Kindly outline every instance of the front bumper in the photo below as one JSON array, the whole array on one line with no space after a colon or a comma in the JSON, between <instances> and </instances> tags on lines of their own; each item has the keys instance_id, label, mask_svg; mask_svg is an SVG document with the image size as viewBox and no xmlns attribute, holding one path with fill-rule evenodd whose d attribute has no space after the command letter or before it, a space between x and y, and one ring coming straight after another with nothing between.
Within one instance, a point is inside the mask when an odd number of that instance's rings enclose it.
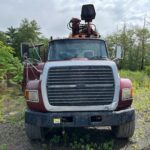
<instances>
[{"instance_id":1,"label":"front bumper","mask_svg":"<svg viewBox=\"0 0 150 150\"><path fill-rule=\"evenodd\" d=\"M83 127L102 126L112 126L124 124L128 122L133 121L135 118L135 110L132 108L128 108L128 109L117 111L101 111L83 112L52 112L44 113L27 110L25 112L25 123L41 127Z\"/></svg>"}]
</instances>

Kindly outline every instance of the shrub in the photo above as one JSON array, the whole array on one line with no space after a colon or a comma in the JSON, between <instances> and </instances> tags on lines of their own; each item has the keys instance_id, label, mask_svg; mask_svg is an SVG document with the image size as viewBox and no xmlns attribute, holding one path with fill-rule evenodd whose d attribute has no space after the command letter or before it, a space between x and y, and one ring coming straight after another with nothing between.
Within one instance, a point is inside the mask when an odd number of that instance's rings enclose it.
<instances>
[{"instance_id":1,"label":"shrub","mask_svg":"<svg viewBox=\"0 0 150 150\"><path fill-rule=\"evenodd\" d=\"M145 87L150 87L150 79L145 72L135 71L135 72L127 70L121 70L120 72L120 76L124 78L128 78L132 81L134 88Z\"/></svg>"},{"instance_id":2,"label":"shrub","mask_svg":"<svg viewBox=\"0 0 150 150\"><path fill-rule=\"evenodd\" d=\"M4 43L0 41L0 81L5 80L9 81L10 80L14 81L15 82L19 82L22 78L22 72L23 68L21 63L20 62L18 58L13 56L14 52L13 48L9 47L11 46L4 45Z\"/></svg>"},{"instance_id":3,"label":"shrub","mask_svg":"<svg viewBox=\"0 0 150 150\"><path fill-rule=\"evenodd\" d=\"M146 66L145 69L146 74L150 77L150 66Z\"/></svg>"}]
</instances>

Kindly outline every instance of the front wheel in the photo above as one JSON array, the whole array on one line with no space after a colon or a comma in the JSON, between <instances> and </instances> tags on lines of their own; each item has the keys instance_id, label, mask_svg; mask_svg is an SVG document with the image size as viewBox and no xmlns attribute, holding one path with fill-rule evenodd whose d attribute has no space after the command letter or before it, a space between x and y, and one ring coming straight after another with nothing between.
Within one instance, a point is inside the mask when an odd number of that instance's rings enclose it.
<instances>
[{"instance_id":1,"label":"front wheel","mask_svg":"<svg viewBox=\"0 0 150 150\"><path fill-rule=\"evenodd\" d=\"M115 137L120 138L129 138L133 136L135 128L135 120L134 120L130 122L128 122L128 123L117 126L113 126L111 127L112 131L115 136Z\"/></svg>"},{"instance_id":2,"label":"front wheel","mask_svg":"<svg viewBox=\"0 0 150 150\"><path fill-rule=\"evenodd\" d=\"M45 138L47 132L47 128L39 127L35 126L25 123L25 130L27 137L31 140L41 140Z\"/></svg>"}]
</instances>

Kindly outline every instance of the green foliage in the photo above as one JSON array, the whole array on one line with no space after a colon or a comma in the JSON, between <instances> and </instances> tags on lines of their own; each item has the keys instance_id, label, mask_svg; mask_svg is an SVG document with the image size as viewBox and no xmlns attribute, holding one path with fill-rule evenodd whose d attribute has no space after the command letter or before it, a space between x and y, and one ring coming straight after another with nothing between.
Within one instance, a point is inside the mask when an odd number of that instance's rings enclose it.
<instances>
[{"instance_id":1,"label":"green foliage","mask_svg":"<svg viewBox=\"0 0 150 150\"><path fill-rule=\"evenodd\" d=\"M18 85L14 85L16 86L12 88L13 87L8 87L7 90L1 90L0 93L1 93L0 98L0 123L4 123L8 122L11 123L18 124L22 122L24 118L24 111L26 106L25 105L24 97L22 96L20 96L18 95L23 93L20 93L21 91L20 87Z\"/></svg>"},{"instance_id":2,"label":"green foliage","mask_svg":"<svg viewBox=\"0 0 150 150\"><path fill-rule=\"evenodd\" d=\"M136 117L137 119L136 126L141 128L137 128L137 130L135 130L134 137L133 135L132 142L134 139L135 143L131 146L135 147L132 149L140 149L138 144L137 143L143 139L143 140L148 138L147 135L147 131L149 131L150 129L150 124L149 126L150 118L150 114L149 116L150 108L150 79L146 74L142 73L140 73L144 75L140 77L143 78L143 82L146 82L142 84L141 85L139 88L135 88L134 92L133 107L135 108L136 112ZM139 80L141 84L142 79L138 80L137 79L137 83L136 82L136 80L134 81L136 84L139 84ZM130 76L129 78L131 78Z\"/></svg>"},{"instance_id":3,"label":"green foliage","mask_svg":"<svg viewBox=\"0 0 150 150\"><path fill-rule=\"evenodd\" d=\"M146 74L145 72L136 71L132 72L134 71L131 71L127 70L129 71L125 70L120 70L120 76L124 78L128 78L132 81L134 88L146 87L149 88L150 86L150 79Z\"/></svg>"},{"instance_id":4,"label":"green foliage","mask_svg":"<svg viewBox=\"0 0 150 150\"><path fill-rule=\"evenodd\" d=\"M1 31L0 32L0 41L3 41L1 42L6 43L7 42L7 38L5 33Z\"/></svg>"},{"instance_id":5,"label":"green foliage","mask_svg":"<svg viewBox=\"0 0 150 150\"><path fill-rule=\"evenodd\" d=\"M71 142L70 147L74 150L112 150L114 145L114 141L112 140L106 142L102 144L99 144L91 142L87 143L81 141L84 141L84 139L80 139L80 141L76 141L76 139L72 144Z\"/></svg>"},{"instance_id":6,"label":"green foliage","mask_svg":"<svg viewBox=\"0 0 150 150\"><path fill-rule=\"evenodd\" d=\"M81 143L76 141L74 141L74 142L70 144L71 148L74 150L95 150L94 146L95 147L97 146L95 145L90 143L88 144Z\"/></svg>"},{"instance_id":7,"label":"green foliage","mask_svg":"<svg viewBox=\"0 0 150 150\"><path fill-rule=\"evenodd\" d=\"M39 32L40 28L38 26L37 22L35 20L29 21L27 19L23 19L21 22L19 27L17 28L15 28L11 26L6 33L10 42L11 42L11 46L14 48L16 53L14 54L19 57L20 57L20 44L23 42L31 42L36 43L34 42L39 42L39 36L41 33Z\"/></svg>"},{"instance_id":8,"label":"green foliage","mask_svg":"<svg viewBox=\"0 0 150 150\"><path fill-rule=\"evenodd\" d=\"M149 48L150 48L150 44L148 41L150 37L150 30L146 28L134 27L131 28L130 26L128 29L126 25L124 25L123 29L122 29L111 35L106 38L108 42L110 56L111 54L112 56L113 52L112 46L115 44L121 44L123 48L124 52L124 56L123 60L121 60L119 64L119 68L124 69L128 69L133 71L138 70L144 70L144 67L150 65L149 57L150 53Z\"/></svg>"},{"instance_id":9,"label":"green foliage","mask_svg":"<svg viewBox=\"0 0 150 150\"><path fill-rule=\"evenodd\" d=\"M51 143L55 145L55 144L59 144L60 140L60 136L54 135L52 139L51 138Z\"/></svg>"},{"instance_id":10,"label":"green foliage","mask_svg":"<svg viewBox=\"0 0 150 150\"><path fill-rule=\"evenodd\" d=\"M6 31L6 35L8 36L8 41L10 44L14 44L16 36L17 36L17 29L11 26L11 27L8 28L8 31Z\"/></svg>"},{"instance_id":11,"label":"green foliage","mask_svg":"<svg viewBox=\"0 0 150 150\"><path fill-rule=\"evenodd\" d=\"M7 145L6 144L2 144L1 146L0 144L0 150L7 150Z\"/></svg>"},{"instance_id":12,"label":"green foliage","mask_svg":"<svg viewBox=\"0 0 150 150\"><path fill-rule=\"evenodd\" d=\"M0 122L4 122L4 119L2 111L0 109Z\"/></svg>"},{"instance_id":13,"label":"green foliage","mask_svg":"<svg viewBox=\"0 0 150 150\"><path fill-rule=\"evenodd\" d=\"M22 65L19 60L18 58L13 56L14 52L13 48L9 47L11 46L4 45L4 43L0 41L0 61L1 59L0 64L0 80L7 80L7 82L10 78L11 79L15 82L17 82L21 80L22 78L22 69L23 69Z\"/></svg>"},{"instance_id":14,"label":"green foliage","mask_svg":"<svg viewBox=\"0 0 150 150\"><path fill-rule=\"evenodd\" d=\"M66 129L65 134L61 135L57 133L56 134L52 133L50 133L54 136L50 139L51 146L56 146L60 145L64 147L68 146L67 147L72 150L112 150L114 146L114 140L110 138L109 138L104 139L100 134L99 137L97 137L98 135L95 131L94 135L91 129L91 133L86 134L83 130L85 129L73 129L72 127L71 131ZM83 133L81 132L83 131Z\"/></svg>"},{"instance_id":15,"label":"green foliage","mask_svg":"<svg viewBox=\"0 0 150 150\"><path fill-rule=\"evenodd\" d=\"M145 71L149 77L150 75L150 66L146 66L145 69Z\"/></svg>"}]
</instances>

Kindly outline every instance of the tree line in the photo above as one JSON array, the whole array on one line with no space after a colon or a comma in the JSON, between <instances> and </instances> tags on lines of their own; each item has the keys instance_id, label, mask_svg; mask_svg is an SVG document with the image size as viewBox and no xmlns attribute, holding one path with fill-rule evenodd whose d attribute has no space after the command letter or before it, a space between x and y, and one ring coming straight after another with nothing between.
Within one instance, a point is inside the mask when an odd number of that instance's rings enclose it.
<instances>
[{"instance_id":1,"label":"tree line","mask_svg":"<svg viewBox=\"0 0 150 150\"><path fill-rule=\"evenodd\" d=\"M26 19L23 19L20 24L19 27L8 27L6 32L0 31L0 80L12 77L15 81L19 81L21 79L19 71L19 70L24 67L21 67L20 59L21 61L20 54L20 45L22 42L43 43L47 46L48 44L48 39L41 34L39 26L35 20L30 21ZM105 37L106 40L108 44L109 53L112 58L114 54L113 48L112 48L114 44L121 44L123 48L124 57L119 63L119 68L121 69L132 70L132 71L139 70L143 70L147 69L150 76L150 30L144 25L143 27L137 26L128 26L124 24L123 28Z\"/></svg>"},{"instance_id":2,"label":"tree line","mask_svg":"<svg viewBox=\"0 0 150 150\"><path fill-rule=\"evenodd\" d=\"M135 26L127 26L125 23L123 27L123 28L110 35L106 37L107 43L108 41L109 53L113 55L112 51L112 47L114 43L119 44L121 44L123 48L123 53L124 57L123 58L120 62L119 67L121 69L126 69L134 71L137 70L143 70L150 67L150 30L144 26L145 27Z\"/></svg>"}]
</instances>

